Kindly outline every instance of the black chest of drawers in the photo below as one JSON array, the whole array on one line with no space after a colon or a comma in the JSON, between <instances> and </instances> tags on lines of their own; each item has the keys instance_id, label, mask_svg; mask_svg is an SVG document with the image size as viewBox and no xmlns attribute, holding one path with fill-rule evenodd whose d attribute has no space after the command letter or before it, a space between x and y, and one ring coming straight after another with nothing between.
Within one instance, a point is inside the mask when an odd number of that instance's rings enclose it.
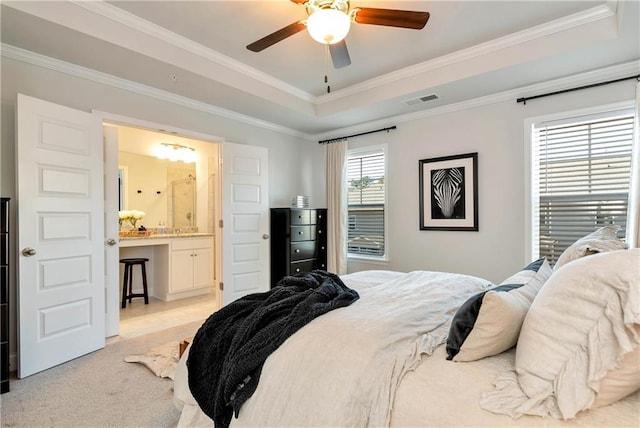
<instances>
[{"instance_id":1,"label":"black chest of drawers","mask_svg":"<svg viewBox=\"0 0 640 428\"><path fill-rule=\"evenodd\" d=\"M317 269L326 270L327 258L327 209L286 208L271 208L271 231L270 235L271 249L271 287L275 286L282 277L302 272L307 272Z\"/></svg>"},{"instance_id":2,"label":"black chest of drawers","mask_svg":"<svg viewBox=\"0 0 640 428\"><path fill-rule=\"evenodd\" d=\"M9 391L9 198L1 198L0 201L0 393L4 393Z\"/></svg>"}]
</instances>

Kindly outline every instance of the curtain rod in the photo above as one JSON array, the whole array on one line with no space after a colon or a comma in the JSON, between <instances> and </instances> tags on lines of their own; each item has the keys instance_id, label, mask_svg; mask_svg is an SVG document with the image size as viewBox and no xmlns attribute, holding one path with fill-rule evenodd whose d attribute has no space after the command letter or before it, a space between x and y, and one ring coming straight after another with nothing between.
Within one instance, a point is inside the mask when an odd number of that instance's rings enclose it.
<instances>
[{"instance_id":1,"label":"curtain rod","mask_svg":"<svg viewBox=\"0 0 640 428\"><path fill-rule=\"evenodd\" d=\"M517 99L517 104L521 102L525 105L528 100L560 94L590 88L609 84L627 80L634 79L640 80L640 74L608 81L588 85L552 92L543 94L529 97L523 97Z\"/></svg>"},{"instance_id":2,"label":"curtain rod","mask_svg":"<svg viewBox=\"0 0 640 428\"><path fill-rule=\"evenodd\" d=\"M385 131L390 132L388 131L393 130L397 128L395 125L390 127L389 127L361 133L356 134L347 136L330 139L324 140L319 141L319 144L325 144L337 142L345 139L364 135L374 133Z\"/></svg>"}]
</instances>

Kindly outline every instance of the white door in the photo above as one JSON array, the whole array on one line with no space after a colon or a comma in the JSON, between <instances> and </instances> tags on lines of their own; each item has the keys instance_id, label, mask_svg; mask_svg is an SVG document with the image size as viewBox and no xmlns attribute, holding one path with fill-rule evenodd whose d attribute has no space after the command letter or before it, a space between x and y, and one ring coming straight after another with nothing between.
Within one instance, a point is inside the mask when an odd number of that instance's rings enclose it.
<instances>
[{"instance_id":1,"label":"white door","mask_svg":"<svg viewBox=\"0 0 640 428\"><path fill-rule=\"evenodd\" d=\"M269 209L268 180L268 152L266 148L228 143L224 142L223 147L222 183L223 191L222 200L223 222L222 234L223 248L223 306L247 294L269 290Z\"/></svg>"},{"instance_id":2,"label":"white door","mask_svg":"<svg viewBox=\"0 0 640 428\"><path fill-rule=\"evenodd\" d=\"M119 209L118 154L118 128L111 126L103 126L104 144L104 222L106 243L104 247L105 275L104 279L105 289L105 305L106 309L105 330L106 337L114 336L119 334L120 309L119 262L119 238L118 234L119 226L117 213Z\"/></svg>"},{"instance_id":3,"label":"white door","mask_svg":"<svg viewBox=\"0 0 640 428\"><path fill-rule=\"evenodd\" d=\"M17 116L18 249L18 312L19 356L18 377L24 377L104 347L105 331L103 161L102 128L97 116L18 94Z\"/></svg>"}]
</instances>

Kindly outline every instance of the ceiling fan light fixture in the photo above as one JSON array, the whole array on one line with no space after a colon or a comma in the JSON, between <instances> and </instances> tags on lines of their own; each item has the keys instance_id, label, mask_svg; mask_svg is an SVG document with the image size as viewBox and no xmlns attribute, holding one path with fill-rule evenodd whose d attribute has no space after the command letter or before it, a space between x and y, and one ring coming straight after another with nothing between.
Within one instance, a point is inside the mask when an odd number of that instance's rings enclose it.
<instances>
[{"instance_id":1,"label":"ceiling fan light fixture","mask_svg":"<svg viewBox=\"0 0 640 428\"><path fill-rule=\"evenodd\" d=\"M324 44L332 44L337 43L343 40L349 32L351 21L348 15L339 10L327 8L315 11L307 18L307 29L312 38L318 42Z\"/></svg>"}]
</instances>

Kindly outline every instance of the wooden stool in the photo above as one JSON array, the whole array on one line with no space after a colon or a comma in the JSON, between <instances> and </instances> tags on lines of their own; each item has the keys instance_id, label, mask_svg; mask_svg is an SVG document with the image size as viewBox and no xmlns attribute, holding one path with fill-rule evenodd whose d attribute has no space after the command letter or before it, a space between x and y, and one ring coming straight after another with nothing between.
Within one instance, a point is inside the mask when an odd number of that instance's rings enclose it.
<instances>
[{"instance_id":1,"label":"wooden stool","mask_svg":"<svg viewBox=\"0 0 640 428\"><path fill-rule=\"evenodd\" d=\"M122 296L122 302L121 307L126 308L126 300L128 299L130 304L132 298L139 297L144 297L145 304L148 304L148 292L146 270L146 262L150 260L147 258L127 258L123 259L120 259L120 263L124 263L124 274ZM141 266L141 270L143 285L143 293L133 293L132 289L133 281L133 268L136 264Z\"/></svg>"}]
</instances>

